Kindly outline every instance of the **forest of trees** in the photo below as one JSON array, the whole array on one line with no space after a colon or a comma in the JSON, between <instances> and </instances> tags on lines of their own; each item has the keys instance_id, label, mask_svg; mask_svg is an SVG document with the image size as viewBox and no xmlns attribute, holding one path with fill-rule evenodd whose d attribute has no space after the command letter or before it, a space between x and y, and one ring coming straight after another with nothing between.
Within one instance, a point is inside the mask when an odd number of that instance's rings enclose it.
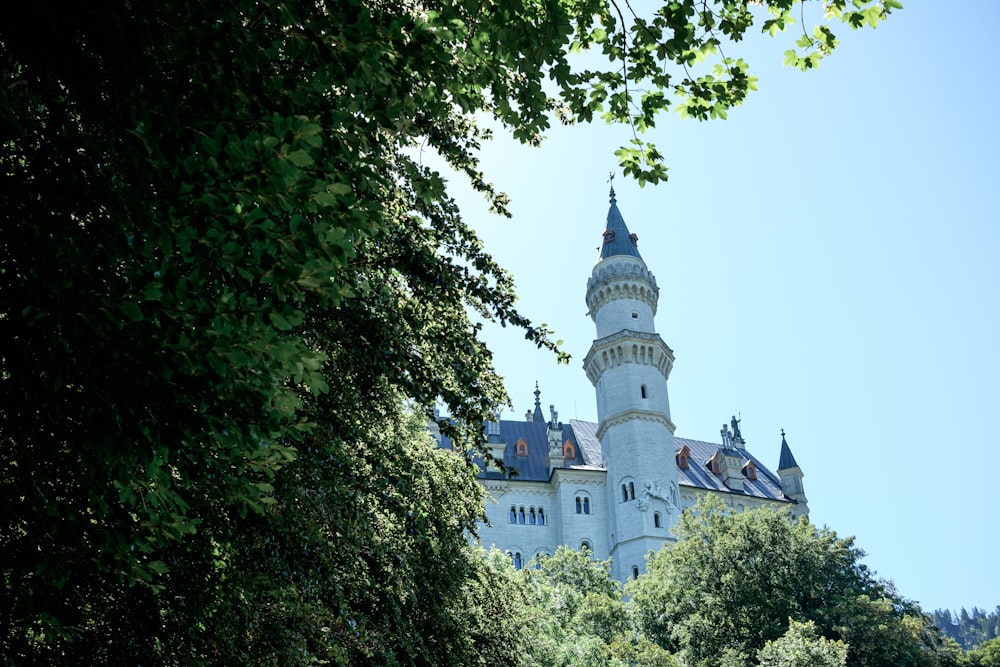
<instances>
[{"instance_id":1,"label":"forest of trees","mask_svg":"<svg viewBox=\"0 0 1000 667\"><path fill-rule=\"evenodd\" d=\"M963 607L957 612L940 609L935 610L931 615L933 621L946 635L954 640L963 648L967 650L977 648L989 641L1000 636L1000 605L991 613L974 606L970 612Z\"/></svg>"},{"instance_id":2,"label":"forest of trees","mask_svg":"<svg viewBox=\"0 0 1000 667\"><path fill-rule=\"evenodd\" d=\"M7 6L0 30L0 413L0 655L5 665L586 664L752 663L944 664L953 654L919 610L864 570L854 545L816 528L757 513L737 522L707 511L682 527L692 536L719 535L720 552L681 548L658 554L625 598L600 567L569 552L522 573L469 544L484 503L470 459L436 449L423 428L439 403L455 418L440 426L474 450L484 421L507 399L480 333L480 320L521 328L530 342L561 354L547 331L516 310L513 282L463 220L442 176L414 159L418 146L435 152L506 215L506 200L480 171L477 150L490 135L476 124L485 115L514 140L535 144L550 123L602 120L630 125L637 138L617 153L622 171L646 184L665 179L663 156L640 136L668 108L699 120L723 117L756 87L738 44L751 29L780 37L795 29L785 62L809 70L837 46L831 26L874 27L900 4L894 0L762 0L671 0L634 13L628 3L593 0L522 0L513 3L389 0L250 0L137 2L36 0ZM766 553L788 578L783 587L753 577L736 580L717 561L746 556L740 535L754 543L758 521L770 531ZM760 608L745 592L766 590L773 605ZM572 54L591 49L585 70Z\"/></svg>"}]
</instances>

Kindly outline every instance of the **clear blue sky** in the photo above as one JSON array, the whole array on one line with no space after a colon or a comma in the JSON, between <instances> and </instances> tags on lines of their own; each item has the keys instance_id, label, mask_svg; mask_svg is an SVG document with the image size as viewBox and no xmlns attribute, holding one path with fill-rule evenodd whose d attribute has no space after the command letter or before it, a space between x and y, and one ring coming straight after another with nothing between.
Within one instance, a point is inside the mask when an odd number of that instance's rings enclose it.
<instances>
[{"instance_id":1,"label":"clear blue sky","mask_svg":"<svg viewBox=\"0 0 1000 667\"><path fill-rule=\"evenodd\" d=\"M782 427L802 469L813 521L857 538L870 566L926 609L1000 606L1000 527L998 447L1000 440L1000 216L997 205L1000 134L996 118L1000 59L995 46L1000 4L986 0L939 3L912 0L875 31L837 30L842 47L817 70L806 74L782 66L782 54L794 36L754 40L746 52L760 89L726 121L698 123L669 114L647 135L668 157L670 182L642 189L620 175L615 181L619 207L661 289L656 329L677 355L669 385L673 418L682 437L718 441L720 425L739 413L749 450L776 468ZM580 365L595 335L583 298L607 210L607 173L616 166L612 151L631 137L627 128L586 127L554 128L541 148L529 149L500 138L484 151L488 178L512 197L513 221L489 216L481 199L455 181L453 192L494 255L515 274L523 313L554 328L574 359L563 368L508 329L486 333L515 406L506 418L519 418L532 406L534 382L540 382L544 406L554 403L562 418L596 419L594 392Z\"/></svg>"}]
</instances>

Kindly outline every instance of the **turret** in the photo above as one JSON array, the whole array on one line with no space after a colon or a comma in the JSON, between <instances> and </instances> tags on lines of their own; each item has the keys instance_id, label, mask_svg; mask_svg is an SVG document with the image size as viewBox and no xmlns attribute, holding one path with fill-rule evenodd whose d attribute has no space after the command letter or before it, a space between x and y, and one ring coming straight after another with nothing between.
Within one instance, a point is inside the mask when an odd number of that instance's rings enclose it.
<instances>
[{"instance_id":1,"label":"turret","mask_svg":"<svg viewBox=\"0 0 1000 667\"><path fill-rule=\"evenodd\" d=\"M785 497L795 502L796 506L793 512L796 516L803 515L808 515L808 506L802 481L804 474L798 465L787 443L783 428L781 432L782 441L779 462L777 471L781 481L782 491Z\"/></svg>"},{"instance_id":2,"label":"turret","mask_svg":"<svg viewBox=\"0 0 1000 667\"><path fill-rule=\"evenodd\" d=\"M608 216L597 261L587 285L586 303L596 328L596 337L583 365L596 390L602 458L607 469L608 506L611 510L611 552L613 574L622 581L634 572L644 570L646 552L661 548L671 526L660 517L670 516L669 493L676 489L677 479L673 435L675 428L670 418L667 380L674 361L673 353L656 332L654 322L659 296L656 280L638 251L638 237L627 229L612 188Z\"/></svg>"}]
</instances>

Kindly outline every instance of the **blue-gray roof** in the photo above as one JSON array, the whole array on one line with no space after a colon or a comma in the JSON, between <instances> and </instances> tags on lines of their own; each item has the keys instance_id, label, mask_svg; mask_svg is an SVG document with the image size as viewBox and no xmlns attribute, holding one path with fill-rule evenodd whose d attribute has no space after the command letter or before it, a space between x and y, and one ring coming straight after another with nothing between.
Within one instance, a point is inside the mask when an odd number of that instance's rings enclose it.
<instances>
[{"instance_id":1,"label":"blue-gray roof","mask_svg":"<svg viewBox=\"0 0 1000 667\"><path fill-rule=\"evenodd\" d=\"M610 205L605 229L598 259L600 261L612 256L630 256L642 259L638 251L636 238L631 235L617 206L614 190L612 188L610 194Z\"/></svg>"},{"instance_id":2,"label":"blue-gray roof","mask_svg":"<svg viewBox=\"0 0 1000 667\"><path fill-rule=\"evenodd\" d=\"M549 468L547 423L532 421L499 420L499 438L505 445L503 459L505 466L517 473L512 479L533 482L549 482L551 475ZM713 474L706 464L723 447L719 444L674 437L674 451L663 454L672 457L686 445L690 451L689 468L678 468L678 481L680 485L734 494L725 484L721 475ZM601 447L597 435L598 424L572 419L568 424L560 424L561 431L560 443L572 442L576 457L565 460L563 468L603 470ZM744 479L744 495L774 500L788 500L782 493L780 479L758 459L745 449L726 449L726 454L740 456L743 465L752 460L757 472L757 480ZM496 471L484 471L480 473L480 479L502 479L507 476ZM516 445L522 438L527 444L528 456L518 456ZM451 443L443 436L441 446L450 449ZM787 447L783 442L782 457ZM482 469L482 461L477 461Z\"/></svg>"},{"instance_id":3,"label":"blue-gray roof","mask_svg":"<svg viewBox=\"0 0 1000 667\"><path fill-rule=\"evenodd\" d=\"M782 431L782 436L781 451L778 467L778 471L799 467L786 441L784 431Z\"/></svg>"}]
</instances>

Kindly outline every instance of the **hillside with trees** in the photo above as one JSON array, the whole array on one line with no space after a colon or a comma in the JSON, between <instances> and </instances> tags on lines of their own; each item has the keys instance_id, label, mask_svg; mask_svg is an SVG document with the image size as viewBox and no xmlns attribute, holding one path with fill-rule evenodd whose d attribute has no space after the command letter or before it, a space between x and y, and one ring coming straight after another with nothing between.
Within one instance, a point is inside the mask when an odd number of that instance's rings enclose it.
<instances>
[{"instance_id":1,"label":"hillside with trees","mask_svg":"<svg viewBox=\"0 0 1000 667\"><path fill-rule=\"evenodd\" d=\"M1000 636L1000 605L991 613L974 606L970 612L963 607L957 612L940 609L935 610L932 614L933 621L947 636L955 640L962 648L969 650L977 648L989 641Z\"/></svg>"}]
</instances>

